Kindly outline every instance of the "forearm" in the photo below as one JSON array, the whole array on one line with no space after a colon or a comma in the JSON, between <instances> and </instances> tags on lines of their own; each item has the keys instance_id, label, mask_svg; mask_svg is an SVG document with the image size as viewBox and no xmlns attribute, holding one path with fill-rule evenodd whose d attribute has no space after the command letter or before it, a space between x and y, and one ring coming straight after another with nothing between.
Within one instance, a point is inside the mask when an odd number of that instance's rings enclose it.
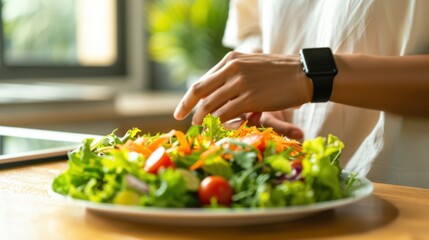
<instances>
[{"instance_id":1,"label":"forearm","mask_svg":"<svg viewBox=\"0 0 429 240\"><path fill-rule=\"evenodd\" d=\"M348 55L339 54L335 56L337 67L339 72L335 80L332 94L331 101L354 106L380 110L403 115L429 117L429 55L418 55L397 57L393 56Z\"/></svg>"}]
</instances>

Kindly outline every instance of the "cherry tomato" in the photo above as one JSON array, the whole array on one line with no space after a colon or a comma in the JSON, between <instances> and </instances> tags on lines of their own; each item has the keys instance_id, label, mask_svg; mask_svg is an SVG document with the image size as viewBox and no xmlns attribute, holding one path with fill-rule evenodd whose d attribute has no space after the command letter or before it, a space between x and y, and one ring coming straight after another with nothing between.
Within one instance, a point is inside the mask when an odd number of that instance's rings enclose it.
<instances>
[{"instance_id":1,"label":"cherry tomato","mask_svg":"<svg viewBox=\"0 0 429 240\"><path fill-rule=\"evenodd\" d=\"M245 136L240 140L245 143L255 147L256 148L262 153L264 152L266 146L266 142L263 135L259 134L252 134Z\"/></svg>"},{"instance_id":2,"label":"cherry tomato","mask_svg":"<svg viewBox=\"0 0 429 240\"><path fill-rule=\"evenodd\" d=\"M161 146L162 147L158 147L154 152L153 151L145 163L144 168L145 171L151 173L156 174L160 168L164 167L165 168L171 167L175 167L175 165L167 154L165 148Z\"/></svg>"},{"instance_id":3,"label":"cherry tomato","mask_svg":"<svg viewBox=\"0 0 429 240\"><path fill-rule=\"evenodd\" d=\"M218 204L223 205L229 206L232 201L233 189L230 185L226 179L220 176L208 176L201 181L198 191L199 199L201 204L206 205L210 204L212 198L216 198Z\"/></svg>"}]
</instances>

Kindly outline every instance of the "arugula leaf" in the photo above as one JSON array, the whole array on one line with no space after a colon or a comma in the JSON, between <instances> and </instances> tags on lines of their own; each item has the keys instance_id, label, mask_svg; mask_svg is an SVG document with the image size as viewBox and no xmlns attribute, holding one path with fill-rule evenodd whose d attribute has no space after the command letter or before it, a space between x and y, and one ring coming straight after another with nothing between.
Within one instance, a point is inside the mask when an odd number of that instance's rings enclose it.
<instances>
[{"instance_id":1,"label":"arugula leaf","mask_svg":"<svg viewBox=\"0 0 429 240\"><path fill-rule=\"evenodd\" d=\"M91 151L98 152L102 152L106 150L109 150L113 148L117 145L120 144L124 144L128 139L135 140L137 136L141 129L135 128L132 129L128 130L124 136L120 138L114 133L118 130L116 129L109 134L101 138L98 142L91 146Z\"/></svg>"},{"instance_id":2,"label":"arugula leaf","mask_svg":"<svg viewBox=\"0 0 429 240\"><path fill-rule=\"evenodd\" d=\"M141 130L137 128L133 128L129 130L128 130L125 135L121 138L120 137L120 141L119 143L123 144L130 139L133 140L135 140L138 133L142 131Z\"/></svg>"},{"instance_id":3,"label":"arugula leaf","mask_svg":"<svg viewBox=\"0 0 429 240\"><path fill-rule=\"evenodd\" d=\"M256 162L257 156L256 152L252 151L236 151L231 153L233 157L233 161L237 163L240 167L244 169L248 169L254 166L255 162Z\"/></svg>"},{"instance_id":4,"label":"arugula leaf","mask_svg":"<svg viewBox=\"0 0 429 240\"><path fill-rule=\"evenodd\" d=\"M159 185L153 193L153 206L160 207L185 207L189 205L192 201L187 189L186 183L182 175L178 172L172 169L163 169L158 173L159 177Z\"/></svg>"},{"instance_id":5,"label":"arugula leaf","mask_svg":"<svg viewBox=\"0 0 429 240\"><path fill-rule=\"evenodd\" d=\"M249 207L255 205L257 201L255 199L255 194L259 185L264 184L269 178L268 174L261 174L259 170L263 167L263 163L258 163L251 168L240 171L231 176L230 183L234 190L234 194L232 198L234 202L233 207Z\"/></svg>"},{"instance_id":6,"label":"arugula leaf","mask_svg":"<svg viewBox=\"0 0 429 240\"><path fill-rule=\"evenodd\" d=\"M222 141L224 145L225 144L232 145L237 147L236 149L232 150L229 148L225 148L224 151L225 154L230 154L232 157L231 161L235 162L240 168L244 169L248 169L254 166L257 159L257 152L258 150L253 146L243 142L228 138L224 138ZM217 142L218 143L221 141Z\"/></svg>"}]
</instances>

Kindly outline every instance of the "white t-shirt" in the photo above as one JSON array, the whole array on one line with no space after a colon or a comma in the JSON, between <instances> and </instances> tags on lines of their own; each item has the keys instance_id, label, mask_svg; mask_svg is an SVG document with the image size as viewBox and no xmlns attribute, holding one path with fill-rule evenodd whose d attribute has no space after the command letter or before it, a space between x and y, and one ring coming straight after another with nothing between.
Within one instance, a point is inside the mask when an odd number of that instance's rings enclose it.
<instances>
[{"instance_id":1,"label":"white t-shirt","mask_svg":"<svg viewBox=\"0 0 429 240\"><path fill-rule=\"evenodd\" d=\"M310 0L306 1L288 0L232 0L224 40L224 44L241 52L261 51L265 53L297 54L301 48L312 47L331 47L335 53L357 53L381 55L404 55L429 53L429 0ZM345 144L341 164L347 169L368 177L371 181L423 187L429 187L429 119L405 117L378 111L359 108L329 102L327 103L308 103L294 111L293 123L302 128L306 139L333 134L339 137ZM429 111L429 92L428 95L428 108L421 111Z\"/></svg>"}]
</instances>

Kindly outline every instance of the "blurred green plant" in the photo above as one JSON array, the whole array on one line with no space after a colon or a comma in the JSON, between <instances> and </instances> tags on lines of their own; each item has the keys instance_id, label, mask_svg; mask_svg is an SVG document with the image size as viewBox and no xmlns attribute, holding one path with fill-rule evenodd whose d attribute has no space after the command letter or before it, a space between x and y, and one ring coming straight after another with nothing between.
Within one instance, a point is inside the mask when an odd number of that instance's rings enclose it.
<instances>
[{"instance_id":1,"label":"blurred green plant","mask_svg":"<svg viewBox=\"0 0 429 240\"><path fill-rule=\"evenodd\" d=\"M156 62L166 64L170 72L170 76L172 80L178 83L182 83L190 77L204 73L222 59L225 54L231 50L222 45L222 39L224 32L228 14L229 0L150 0L147 5L148 29L149 35L148 49L151 59Z\"/></svg>"}]
</instances>

